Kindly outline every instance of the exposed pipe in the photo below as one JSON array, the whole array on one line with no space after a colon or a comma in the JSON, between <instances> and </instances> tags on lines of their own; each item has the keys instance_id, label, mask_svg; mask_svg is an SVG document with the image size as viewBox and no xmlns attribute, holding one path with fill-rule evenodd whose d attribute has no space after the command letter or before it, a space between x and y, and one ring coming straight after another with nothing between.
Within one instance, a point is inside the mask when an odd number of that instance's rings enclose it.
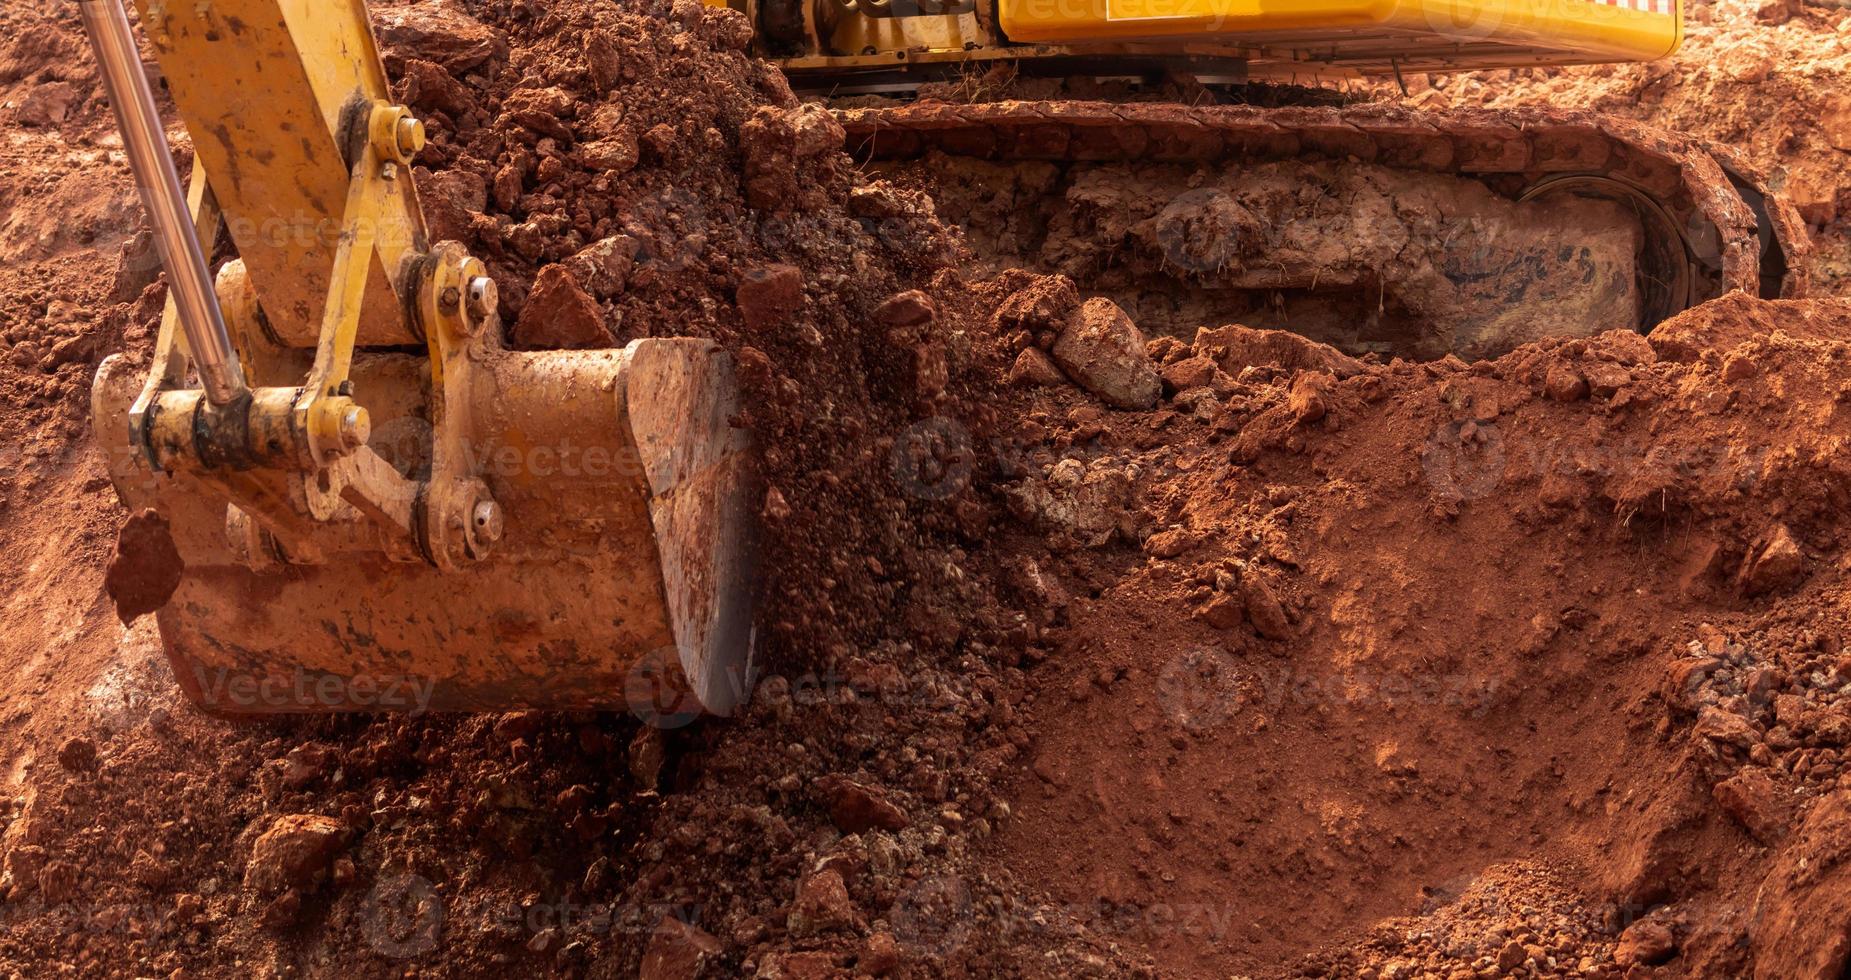
<instances>
[{"instance_id":1,"label":"exposed pipe","mask_svg":"<svg viewBox=\"0 0 1851 980\"><path fill-rule=\"evenodd\" d=\"M122 0L78 0L77 6L118 121L124 146L154 233L184 334L209 403L219 407L241 399L248 388L216 298L211 276L172 157Z\"/></svg>"}]
</instances>

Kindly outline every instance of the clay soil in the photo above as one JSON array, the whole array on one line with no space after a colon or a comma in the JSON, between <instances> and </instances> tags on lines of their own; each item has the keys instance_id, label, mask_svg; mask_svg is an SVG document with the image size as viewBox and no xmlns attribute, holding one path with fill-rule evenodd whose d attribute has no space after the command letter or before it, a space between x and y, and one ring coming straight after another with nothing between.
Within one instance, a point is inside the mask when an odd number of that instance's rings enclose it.
<instances>
[{"instance_id":1,"label":"clay soil","mask_svg":"<svg viewBox=\"0 0 1851 980\"><path fill-rule=\"evenodd\" d=\"M235 723L203 716L180 697L149 616L122 625L104 582L123 514L88 435L88 382L104 355L146 356L163 297L119 146L69 6L0 10L0 804L0 973L23 976L1160 977L1841 977L1851 956L1851 536L1851 304L1824 248L1819 298L1771 303L1731 295L1640 334L1545 340L1481 362L1352 357L1295 336L1213 321L1114 346L1123 325L1064 281L1016 270L966 275L965 244L927 196L862 175L833 146L831 122L747 53L744 19L698 3L375 4L390 71L436 135L416 174L434 225L490 262L516 344L605 346L652 334L709 336L740 357L766 477L765 680L741 716L661 730L628 715L365 716ZM1843 97L1844 11L1806 6L1777 27L1724 3L1693 23L1693 55L1665 66L1449 81L1441 98L1571 100L1736 141L1772 174L1837 182L1809 204L1815 235L1843 249L1847 148L1832 146L1826 102ZM1722 79L1721 39L1773 62L1757 81Z\"/></svg>"}]
</instances>

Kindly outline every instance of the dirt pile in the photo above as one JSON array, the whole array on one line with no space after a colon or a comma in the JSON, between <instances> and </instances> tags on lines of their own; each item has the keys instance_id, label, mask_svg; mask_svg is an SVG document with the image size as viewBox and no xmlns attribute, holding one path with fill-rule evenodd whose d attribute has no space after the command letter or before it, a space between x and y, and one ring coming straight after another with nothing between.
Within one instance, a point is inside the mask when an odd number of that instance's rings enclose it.
<instances>
[{"instance_id":1,"label":"dirt pile","mask_svg":"<svg viewBox=\"0 0 1851 980\"><path fill-rule=\"evenodd\" d=\"M1080 543L1042 577L1061 604L1031 718L1041 734L1012 793L1017 818L1001 838L1008 864L1041 881L1083 922L1129 930L1176 976L1266 971L1337 932L1364 935L1377 921L1469 894L1535 905L1494 866L1511 859L1544 861L1574 883L1573 928L1524 920L1469 943L1391 936L1303 966L1344 976L1363 962L1388 975L1417 975L1422 962L1472 970L1512 952L1616 976L1628 966L1621 933L1647 918L1674 931L1680 976L1788 969L1784 937L1808 920L1788 898L1769 903L1770 856L1794 865L1833 858L1784 856L1799 809L1832 814L1839 777L1835 660L1836 504L1849 490L1840 461L1844 307L1836 304L1761 304L1737 297L1685 315L1646 339L1626 333L1532 345L1491 363L1346 364L1326 350L1330 370L1280 368L1250 330L1203 331L1194 345L1153 344L1174 383L1167 411L1100 422L1072 400L1043 407L1068 457L1031 455L1024 499L1057 499L1067 483L1072 507L1032 509L1030 535ZM1130 474L1114 496L1083 493L1117 475ZM1692 652L1700 635L1718 652Z\"/></svg>"},{"instance_id":2,"label":"dirt pile","mask_svg":"<svg viewBox=\"0 0 1851 980\"><path fill-rule=\"evenodd\" d=\"M922 199L858 175L825 142L829 127L741 51L737 16L699 6L578 1L480 11L416 3L378 11L393 69L436 133L418 177L434 219L491 261L517 338L536 345L615 343L655 333L711 336L743 358L767 468L769 676L741 719L664 729L613 716L358 717L227 725L182 703L147 620L122 630L103 594L103 564L121 516L80 436L87 375L104 352L141 347L160 290L117 292L143 268L119 252L127 180L80 60L26 69L4 98L59 79L79 94L61 123L10 123L0 162L29 188L0 199L9 256L0 379L7 605L0 654L9 679L0 727L0 968L156 975L549 972L588 976L1121 976L1838 975L1844 967L1846 768L1844 512L1851 358L1843 303L1724 300L1639 335L1546 341L1479 364L1352 358L1303 339L1221 322L1159 339L1059 280L1013 271L969 283L943 264L957 254ZM58 35L45 58L69 55L70 18L13 10L13 26Z\"/></svg>"}]
</instances>

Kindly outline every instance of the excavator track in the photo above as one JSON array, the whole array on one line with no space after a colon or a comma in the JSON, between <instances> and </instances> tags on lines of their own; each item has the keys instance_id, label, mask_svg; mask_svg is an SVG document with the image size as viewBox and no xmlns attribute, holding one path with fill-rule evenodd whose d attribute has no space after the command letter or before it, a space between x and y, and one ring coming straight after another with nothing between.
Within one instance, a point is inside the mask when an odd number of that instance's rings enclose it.
<instances>
[{"instance_id":1,"label":"excavator track","mask_svg":"<svg viewBox=\"0 0 1851 980\"><path fill-rule=\"evenodd\" d=\"M1559 189L1624 202L1645 230L1639 260L1639 329L1647 329L1677 312L1736 289L1766 298L1794 298L1806 293L1805 228L1791 204L1765 191L1727 149L1611 117L1579 111L1417 111L1395 106L1253 108L1244 106L1191 107L1165 103L999 102L968 105L925 102L894 107L837 110L851 154L880 167L959 157L993 162L1044 161L1063 167L1178 164L1225 169L1284 162L1320 161L1471 180L1514 203Z\"/></svg>"}]
</instances>

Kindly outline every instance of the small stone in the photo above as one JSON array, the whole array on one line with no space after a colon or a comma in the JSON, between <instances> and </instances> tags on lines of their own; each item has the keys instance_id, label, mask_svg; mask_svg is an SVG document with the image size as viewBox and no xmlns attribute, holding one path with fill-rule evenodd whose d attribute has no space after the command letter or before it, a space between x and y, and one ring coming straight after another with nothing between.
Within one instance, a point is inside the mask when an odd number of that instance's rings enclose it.
<instances>
[{"instance_id":1,"label":"small stone","mask_svg":"<svg viewBox=\"0 0 1851 980\"><path fill-rule=\"evenodd\" d=\"M621 129L615 134L580 146L577 152L582 165L588 170L616 175L626 173L636 166L640 158L640 147L636 136L627 129Z\"/></svg>"},{"instance_id":2,"label":"small stone","mask_svg":"<svg viewBox=\"0 0 1851 980\"><path fill-rule=\"evenodd\" d=\"M60 125L69 117L74 106L78 102L76 89L66 81L45 81L27 85L24 97L19 102L13 113L14 120L22 127L52 127Z\"/></svg>"},{"instance_id":3,"label":"small stone","mask_svg":"<svg viewBox=\"0 0 1851 980\"><path fill-rule=\"evenodd\" d=\"M909 290L891 296L877 308L874 315L877 322L888 327L912 327L932 322L937 314L935 305L929 296L920 290Z\"/></svg>"},{"instance_id":4,"label":"small stone","mask_svg":"<svg viewBox=\"0 0 1851 980\"><path fill-rule=\"evenodd\" d=\"M583 51L586 65L594 85L599 92L608 92L621 78L622 67L620 50L615 40L606 31L596 30L586 33L583 44Z\"/></svg>"},{"instance_id":5,"label":"small stone","mask_svg":"<svg viewBox=\"0 0 1851 980\"><path fill-rule=\"evenodd\" d=\"M579 251L565 262L578 281L591 295L600 300L608 299L622 292L632 271L639 246L635 239L627 235L617 235L602 239Z\"/></svg>"},{"instance_id":6,"label":"small stone","mask_svg":"<svg viewBox=\"0 0 1851 980\"><path fill-rule=\"evenodd\" d=\"M801 270L789 264L773 264L753 269L746 273L735 292L735 301L747 326L756 329L779 326L787 322L804 305L804 278Z\"/></svg>"},{"instance_id":7,"label":"small stone","mask_svg":"<svg viewBox=\"0 0 1851 980\"><path fill-rule=\"evenodd\" d=\"M1719 806L1746 829L1757 840L1764 844L1774 844L1786 833L1789 817L1780 789L1764 769L1748 767L1714 786L1712 792Z\"/></svg>"},{"instance_id":8,"label":"small stone","mask_svg":"<svg viewBox=\"0 0 1851 980\"><path fill-rule=\"evenodd\" d=\"M184 575L185 564L172 538L168 519L154 509L143 509L130 516L118 534L115 551L105 575L105 590L115 603L118 617L125 626L141 616L161 609L177 589Z\"/></svg>"},{"instance_id":9,"label":"small stone","mask_svg":"<svg viewBox=\"0 0 1851 980\"><path fill-rule=\"evenodd\" d=\"M1738 573L1737 586L1746 596L1756 596L1780 589L1795 583L1804 576L1804 556L1797 542L1785 524L1777 524L1751 548Z\"/></svg>"},{"instance_id":10,"label":"small stone","mask_svg":"<svg viewBox=\"0 0 1851 980\"><path fill-rule=\"evenodd\" d=\"M496 208L503 213L513 213L524 190L524 175L517 165L510 163L501 167L496 173L491 185L491 191Z\"/></svg>"},{"instance_id":11,"label":"small stone","mask_svg":"<svg viewBox=\"0 0 1851 980\"><path fill-rule=\"evenodd\" d=\"M1504 945L1497 956L1497 968L1502 973L1510 974L1528 962L1528 953L1523 944L1517 941L1513 940Z\"/></svg>"},{"instance_id":12,"label":"small stone","mask_svg":"<svg viewBox=\"0 0 1851 980\"><path fill-rule=\"evenodd\" d=\"M1588 397L1589 387L1587 380L1574 367L1561 363L1551 365L1545 376L1544 389L1548 397L1559 402L1572 402Z\"/></svg>"},{"instance_id":13,"label":"small stone","mask_svg":"<svg viewBox=\"0 0 1851 980\"><path fill-rule=\"evenodd\" d=\"M666 736L658 726L645 725L640 727L636 735L629 744L627 751L628 769L638 785L646 789L655 789L659 784L667 753Z\"/></svg>"},{"instance_id":14,"label":"small stone","mask_svg":"<svg viewBox=\"0 0 1851 980\"><path fill-rule=\"evenodd\" d=\"M875 830L899 831L909 825L910 821L904 810L889 800L881 790L837 774L829 774L815 780L813 788L829 812L833 823L844 833L857 834Z\"/></svg>"},{"instance_id":15,"label":"small stone","mask_svg":"<svg viewBox=\"0 0 1851 980\"><path fill-rule=\"evenodd\" d=\"M900 951L895 937L889 932L883 930L873 933L868 939L856 963L857 970L869 976L879 977L887 975L900 966Z\"/></svg>"},{"instance_id":16,"label":"small stone","mask_svg":"<svg viewBox=\"0 0 1851 980\"><path fill-rule=\"evenodd\" d=\"M1744 44L1730 46L1716 63L1717 67L1729 78L1739 83L1751 85L1765 81L1771 74L1775 65L1773 57L1767 50L1754 46Z\"/></svg>"},{"instance_id":17,"label":"small stone","mask_svg":"<svg viewBox=\"0 0 1851 980\"><path fill-rule=\"evenodd\" d=\"M1669 927L1655 920L1643 919L1634 923L1623 931L1615 948L1614 954L1615 962L1622 967L1641 965L1647 966L1661 964L1674 957L1678 949L1677 940Z\"/></svg>"},{"instance_id":18,"label":"small stone","mask_svg":"<svg viewBox=\"0 0 1851 980\"><path fill-rule=\"evenodd\" d=\"M1147 554L1160 559L1173 559L1193 548L1199 543L1199 537L1187 529L1177 528L1152 534L1144 543L1144 550Z\"/></svg>"},{"instance_id":19,"label":"small stone","mask_svg":"<svg viewBox=\"0 0 1851 980\"><path fill-rule=\"evenodd\" d=\"M852 931L857 925L856 910L849 897L841 875L833 869L827 869L811 875L800 884L797 897L788 916L787 927L793 937L802 938L837 931Z\"/></svg>"},{"instance_id":20,"label":"small stone","mask_svg":"<svg viewBox=\"0 0 1851 980\"><path fill-rule=\"evenodd\" d=\"M1729 357L1724 363L1722 371L1723 378L1726 382L1733 383L1752 378L1761 372L1759 365L1753 357L1745 354L1736 354Z\"/></svg>"},{"instance_id":21,"label":"small stone","mask_svg":"<svg viewBox=\"0 0 1851 980\"><path fill-rule=\"evenodd\" d=\"M1608 361L1600 361L1587 365L1585 375L1591 394L1596 397L1610 398L1632 380L1630 372L1622 365Z\"/></svg>"},{"instance_id":22,"label":"small stone","mask_svg":"<svg viewBox=\"0 0 1851 980\"><path fill-rule=\"evenodd\" d=\"M778 523L788 519L793 511L785 496L777 486L771 486L767 491L761 513L765 520L771 523Z\"/></svg>"},{"instance_id":23,"label":"small stone","mask_svg":"<svg viewBox=\"0 0 1851 980\"><path fill-rule=\"evenodd\" d=\"M581 349L610 347L615 337L606 325L602 311L594 299L585 292L572 272L562 263L542 268L511 335L514 346L531 349Z\"/></svg>"},{"instance_id":24,"label":"small stone","mask_svg":"<svg viewBox=\"0 0 1851 980\"><path fill-rule=\"evenodd\" d=\"M415 108L440 111L454 118L465 118L480 107L472 91L439 65L429 61L414 58L407 60L400 79L405 91L404 102Z\"/></svg>"},{"instance_id":25,"label":"small stone","mask_svg":"<svg viewBox=\"0 0 1851 980\"><path fill-rule=\"evenodd\" d=\"M1212 359L1201 356L1192 356L1166 364L1161 373L1165 389L1171 393L1208 386L1214 379L1219 367ZM1171 342L1181 346L1174 338L1160 338Z\"/></svg>"},{"instance_id":26,"label":"small stone","mask_svg":"<svg viewBox=\"0 0 1851 980\"><path fill-rule=\"evenodd\" d=\"M1759 23L1770 26L1778 26L1786 23L1798 13L1799 0L1767 0L1755 9L1755 18Z\"/></svg>"},{"instance_id":27,"label":"small stone","mask_svg":"<svg viewBox=\"0 0 1851 980\"><path fill-rule=\"evenodd\" d=\"M307 743L291 750L285 758L283 783L286 788L299 789L311 783L323 774L330 763L332 753L326 746L315 743Z\"/></svg>"},{"instance_id":28,"label":"small stone","mask_svg":"<svg viewBox=\"0 0 1851 980\"><path fill-rule=\"evenodd\" d=\"M348 842L349 832L345 825L331 817L309 814L293 814L277 817L266 832L254 843L245 876L245 886L263 894L279 894L289 889L313 887L325 876L334 857Z\"/></svg>"},{"instance_id":29,"label":"small stone","mask_svg":"<svg viewBox=\"0 0 1851 980\"><path fill-rule=\"evenodd\" d=\"M488 68L508 57L509 49L505 34L472 17L461 5L441 4L415 4L378 11L374 23L388 73L400 73L408 57L418 57L438 63L454 76L461 78L481 69L485 75L494 75Z\"/></svg>"},{"instance_id":30,"label":"small stone","mask_svg":"<svg viewBox=\"0 0 1851 980\"><path fill-rule=\"evenodd\" d=\"M294 924L301 913L302 905L301 894L298 889L290 888L270 902L266 906L259 914L258 923L261 928L270 931L281 931Z\"/></svg>"},{"instance_id":31,"label":"small stone","mask_svg":"<svg viewBox=\"0 0 1851 980\"><path fill-rule=\"evenodd\" d=\"M1282 605L1271 589L1260 575L1249 572L1241 577L1240 589L1245 613L1259 635L1268 639L1281 640L1291 637L1291 627Z\"/></svg>"},{"instance_id":32,"label":"small stone","mask_svg":"<svg viewBox=\"0 0 1851 980\"><path fill-rule=\"evenodd\" d=\"M1109 299L1099 297L1086 301L1057 337L1052 352L1055 362L1079 385L1117 409L1146 410L1155 406L1161 392L1161 377L1146 353L1144 338L1128 315Z\"/></svg>"},{"instance_id":33,"label":"small stone","mask_svg":"<svg viewBox=\"0 0 1851 980\"><path fill-rule=\"evenodd\" d=\"M82 737L72 737L63 744L56 755L60 767L70 772L78 773L95 771L97 764L97 753L94 744Z\"/></svg>"},{"instance_id":34,"label":"small stone","mask_svg":"<svg viewBox=\"0 0 1851 980\"><path fill-rule=\"evenodd\" d=\"M1225 630L1238 627L1245 619L1244 604L1235 596L1224 594L1217 594L1197 612L1196 616L1213 628Z\"/></svg>"},{"instance_id":35,"label":"small stone","mask_svg":"<svg viewBox=\"0 0 1851 980\"><path fill-rule=\"evenodd\" d=\"M1329 375L1319 372L1302 374L1296 378L1289 393L1287 405L1295 420L1300 424L1308 424L1322 420L1328 414L1328 387L1333 378Z\"/></svg>"},{"instance_id":36,"label":"small stone","mask_svg":"<svg viewBox=\"0 0 1851 980\"><path fill-rule=\"evenodd\" d=\"M1742 716L1713 707L1706 706L1700 711L1694 733L1698 736L1720 744L1733 745L1746 751L1760 740L1759 732Z\"/></svg>"},{"instance_id":37,"label":"small stone","mask_svg":"<svg viewBox=\"0 0 1851 980\"><path fill-rule=\"evenodd\" d=\"M1010 384L1031 387L1049 387L1064 384L1067 380L1058 367L1042 350L1036 347L1028 347L1021 352L1010 369L1007 380Z\"/></svg>"},{"instance_id":38,"label":"small stone","mask_svg":"<svg viewBox=\"0 0 1851 980\"><path fill-rule=\"evenodd\" d=\"M652 932L644 952L638 980L695 980L702 975L707 964L719 956L723 946L717 938L695 926L671 915L664 918Z\"/></svg>"},{"instance_id":39,"label":"small stone","mask_svg":"<svg viewBox=\"0 0 1851 980\"><path fill-rule=\"evenodd\" d=\"M1079 292L1071 279L1059 275L1039 278L1029 285L1013 293L1002 302L993 318L998 334L1006 334L1023 331L1033 334L1057 332L1063 328L1080 304Z\"/></svg>"}]
</instances>

